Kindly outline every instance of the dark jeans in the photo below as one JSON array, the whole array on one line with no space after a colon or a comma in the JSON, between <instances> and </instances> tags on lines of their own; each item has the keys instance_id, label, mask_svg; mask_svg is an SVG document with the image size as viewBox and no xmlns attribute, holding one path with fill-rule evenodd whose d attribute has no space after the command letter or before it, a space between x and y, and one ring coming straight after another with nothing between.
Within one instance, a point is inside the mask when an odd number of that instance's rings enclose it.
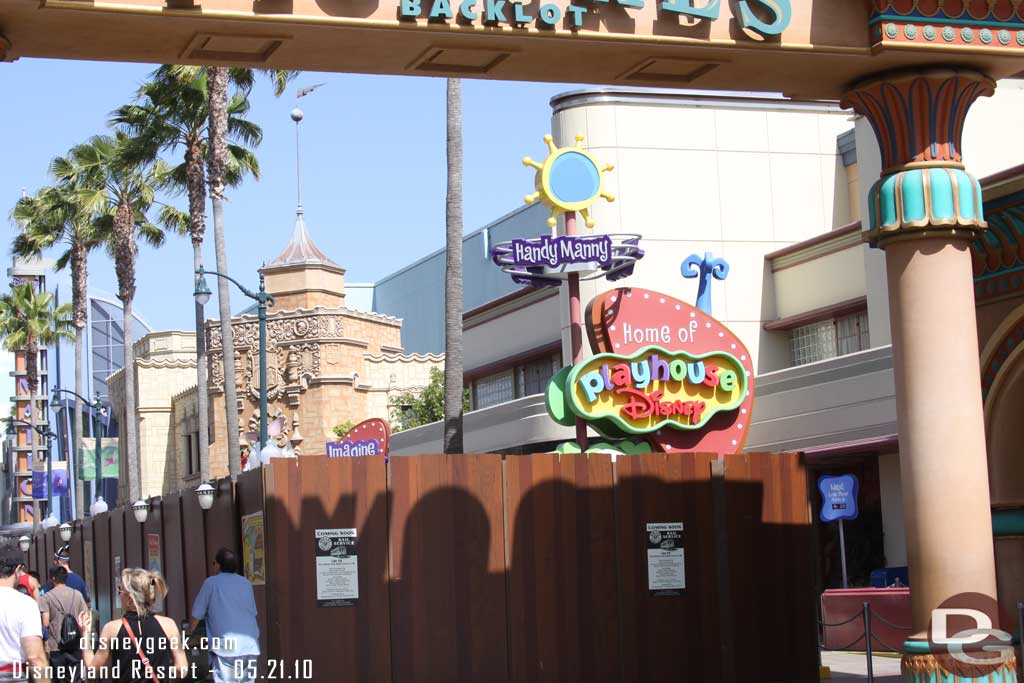
<instances>
[{"instance_id":1,"label":"dark jeans","mask_svg":"<svg viewBox=\"0 0 1024 683\"><path fill-rule=\"evenodd\" d=\"M69 683L73 680L77 682L82 680L80 668L82 660L82 655L80 651L72 653L54 651L49 653L49 658L50 664L53 669L52 683ZM78 673L74 679L72 679L71 669L79 669Z\"/></svg>"}]
</instances>

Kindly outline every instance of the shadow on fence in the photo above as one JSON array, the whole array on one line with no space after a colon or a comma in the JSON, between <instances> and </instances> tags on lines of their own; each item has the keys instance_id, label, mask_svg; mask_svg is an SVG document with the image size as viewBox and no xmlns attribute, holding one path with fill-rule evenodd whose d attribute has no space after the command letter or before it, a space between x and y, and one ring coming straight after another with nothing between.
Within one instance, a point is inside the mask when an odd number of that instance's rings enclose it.
<instances>
[{"instance_id":1,"label":"shadow on fence","mask_svg":"<svg viewBox=\"0 0 1024 683\"><path fill-rule=\"evenodd\" d=\"M620 457L615 463L606 455L426 455L391 459L310 457L276 461L271 466L219 483L214 509L202 513L193 490L171 494L154 503L155 515L142 526L123 508L84 522L74 538L93 567L84 569L106 618L119 612L110 598L116 567L152 563L155 552L173 591L165 609L177 621L184 619L218 546L240 549L240 519L258 517L263 536L262 581L255 586L264 657L291 663L310 661L315 681L412 681L817 681L818 672L814 614L813 545L806 472L797 454L716 455L671 453ZM350 607L319 607L315 530L356 529L359 596ZM649 589L647 523L682 522L686 588L666 597ZM39 534L34 545L41 549L53 542ZM260 561L251 547L245 561Z\"/></svg>"}]
</instances>

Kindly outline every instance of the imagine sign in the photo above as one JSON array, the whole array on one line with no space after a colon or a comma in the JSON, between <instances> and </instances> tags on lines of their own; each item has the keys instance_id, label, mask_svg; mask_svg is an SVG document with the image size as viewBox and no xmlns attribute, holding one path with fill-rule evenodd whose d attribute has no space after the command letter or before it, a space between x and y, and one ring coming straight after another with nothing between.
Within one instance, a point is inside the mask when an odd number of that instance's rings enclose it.
<instances>
[{"instance_id":1,"label":"imagine sign","mask_svg":"<svg viewBox=\"0 0 1024 683\"><path fill-rule=\"evenodd\" d=\"M356 457L382 455L387 456L390 438L390 428L387 422L378 418L373 418L362 422L354 426L337 441L325 443L327 457Z\"/></svg>"},{"instance_id":2,"label":"imagine sign","mask_svg":"<svg viewBox=\"0 0 1024 683\"><path fill-rule=\"evenodd\" d=\"M692 430L701 428L720 411L736 411L746 397L747 383L743 367L730 353L720 352L694 356L684 351L672 352L657 346L648 346L629 356L614 354L600 354L574 367L567 380L569 402L574 413L588 420L607 420L631 434L651 433L665 426L677 429Z\"/></svg>"}]
</instances>

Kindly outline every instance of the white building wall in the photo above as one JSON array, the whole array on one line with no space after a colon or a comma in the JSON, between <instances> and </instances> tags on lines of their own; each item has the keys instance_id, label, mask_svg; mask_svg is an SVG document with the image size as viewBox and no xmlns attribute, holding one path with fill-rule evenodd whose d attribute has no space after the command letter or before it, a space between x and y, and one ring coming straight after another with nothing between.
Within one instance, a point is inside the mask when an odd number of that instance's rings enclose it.
<instances>
[{"instance_id":1,"label":"white building wall","mask_svg":"<svg viewBox=\"0 0 1024 683\"><path fill-rule=\"evenodd\" d=\"M645 256L630 279L613 283L601 279L582 284L581 295L584 305L600 291L623 285L650 288L695 303L698 282L680 277L680 265L689 254L709 251L731 263L727 281L712 284L712 313L742 337L759 369L762 344L773 359L773 368L783 350L777 340L766 338L762 323L776 318L772 296L763 296L771 278L764 260L765 254L849 222L846 178L837 151L836 137L851 126L848 114L830 105L760 101L665 98L627 102L593 102L558 111L553 115L553 132L558 146L573 145L576 133L585 135L584 144L599 162L612 163L616 169L607 175L606 189L617 197L615 203L598 202L594 209L596 232L641 232ZM563 345L568 337L567 291L561 294Z\"/></svg>"},{"instance_id":2,"label":"white building wall","mask_svg":"<svg viewBox=\"0 0 1024 683\"><path fill-rule=\"evenodd\" d=\"M856 246L829 254L789 267L774 271L776 313L779 318L785 318L862 297L866 291L863 246ZM807 285L814 282L814 286Z\"/></svg>"},{"instance_id":3,"label":"white building wall","mask_svg":"<svg viewBox=\"0 0 1024 683\"><path fill-rule=\"evenodd\" d=\"M474 321L466 326L463 333L464 368L475 369L500 362L557 341L557 331L560 319L559 296L550 296L540 301L479 323Z\"/></svg>"},{"instance_id":4,"label":"white building wall","mask_svg":"<svg viewBox=\"0 0 1024 683\"><path fill-rule=\"evenodd\" d=\"M907 566L907 556L903 510L899 455L895 453L878 456L884 543L884 549L887 566Z\"/></svg>"}]
</instances>

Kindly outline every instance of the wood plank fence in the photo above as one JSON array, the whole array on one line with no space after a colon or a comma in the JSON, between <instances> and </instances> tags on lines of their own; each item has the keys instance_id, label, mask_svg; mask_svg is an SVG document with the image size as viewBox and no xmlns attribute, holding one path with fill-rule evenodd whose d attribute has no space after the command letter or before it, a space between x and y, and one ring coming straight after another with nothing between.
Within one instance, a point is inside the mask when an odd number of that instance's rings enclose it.
<instances>
[{"instance_id":1,"label":"wood plank fence","mask_svg":"<svg viewBox=\"0 0 1024 683\"><path fill-rule=\"evenodd\" d=\"M185 618L220 546L241 551L240 520L245 515L261 514L265 541L265 584L255 586L264 658L283 662L294 677L295 663L309 660L314 680L404 682L423 681L549 681L808 682L818 680L813 545L808 480L800 454L710 454L668 453L621 456L614 463L608 455L426 455L391 459L307 457L277 461L262 470L219 481L213 510L203 512L192 489L155 499L146 524L137 524L130 509L120 508L78 524L71 543L73 568L85 576L104 620L120 615L113 588L115 566L149 566L154 556L170 587L164 612L179 622ZM360 595L352 607L318 608L314 530L356 528ZM678 596L655 596L648 589L646 523L683 522L686 587ZM60 537L54 529L34 536L29 563L44 572Z\"/></svg>"}]
</instances>

